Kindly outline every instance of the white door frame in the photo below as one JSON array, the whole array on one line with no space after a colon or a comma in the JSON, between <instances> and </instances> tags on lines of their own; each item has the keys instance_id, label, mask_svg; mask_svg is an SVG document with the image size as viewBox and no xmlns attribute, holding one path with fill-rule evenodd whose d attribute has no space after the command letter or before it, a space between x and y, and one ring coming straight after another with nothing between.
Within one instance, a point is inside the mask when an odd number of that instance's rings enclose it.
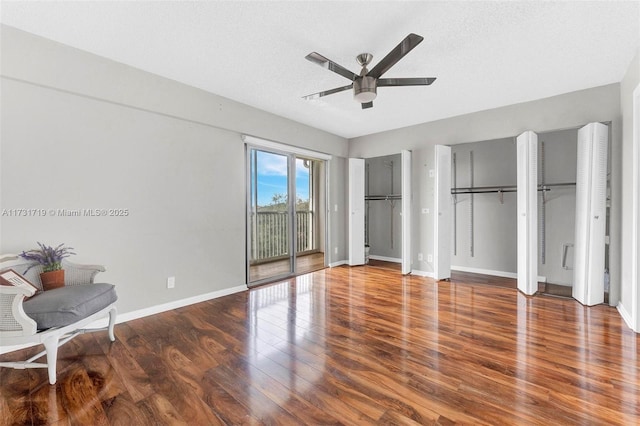
<instances>
[{"instance_id":1,"label":"white door frame","mask_svg":"<svg viewBox=\"0 0 640 426\"><path fill-rule=\"evenodd\" d=\"M640 226L640 83L633 92L633 138L632 143L633 149L632 162L632 190L633 194L631 219L632 225L632 243L630 260L631 266L631 280L630 284L631 288L631 327L635 332L640 333Z\"/></svg>"},{"instance_id":2,"label":"white door frame","mask_svg":"<svg viewBox=\"0 0 640 426\"><path fill-rule=\"evenodd\" d=\"M403 275L410 274L412 270L411 263L411 220L412 194L411 185L412 169L411 164L412 158L411 151L405 150L401 150L401 195L402 213L401 224L402 252L401 250L402 263L401 272Z\"/></svg>"},{"instance_id":3,"label":"white door frame","mask_svg":"<svg viewBox=\"0 0 640 426\"><path fill-rule=\"evenodd\" d=\"M518 290L527 295L532 295L536 293L538 286L538 246L537 241L538 237L537 224L538 220L537 209L538 196L537 191L537 145L538 139L537 134L531 131L527 131L516 137L517 149L517 257L517 284Z\"/></svg>"},{"instance_id":4,"label":"white door frame","mask_svg":"<svg viewBox=\"0 0 640 426\"><path fill-rule=\"evenodd\" d=\"M358 158L348 158L348 233L349 239L348 243L349 247L348 252L348 265L352 266L365 264L365 223L364 219L365 211L365 160Z\"/></svg>"},{"instance_id":5,"label":"white door frame","mask_svg":"<svg viewBox=\"0 0 640 426\"><path fill-rule=\"evenodd\" d=\"M452 215L451 208L451 147L442 145L435 145L435 179L434 186L435 190L434 211L435 218L434 223L434 243L433 256L434 276L435 280L441 280L450 279L451 275L451 242L452 238L451 229Z\"/></svg>"},{"instance_id":6,"label":"white door frame","mask_svg":"<svg viewBox=\"0 0 640 426\"><path fill-rule=\"evenodd\" d=\"M607 163L609 127L601 123L590 123L578 130L578 150L576 180L576 202L574 276L572 296L581 303L588 306L604 303L605 240L606 226Z\"/></svg>"}]
</instances>

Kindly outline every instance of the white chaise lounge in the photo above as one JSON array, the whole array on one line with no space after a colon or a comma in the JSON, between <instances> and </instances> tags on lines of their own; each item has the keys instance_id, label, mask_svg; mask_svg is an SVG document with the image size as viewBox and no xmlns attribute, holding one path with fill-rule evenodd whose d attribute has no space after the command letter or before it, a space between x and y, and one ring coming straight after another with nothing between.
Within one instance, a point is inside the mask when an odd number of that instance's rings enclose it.
<instances>
[{"instance_id":1,"label":"white chaise lounge","mask_svg":"<svg viewBox=\"0 0 640 426\"><path fill-rule=\"evenodd\" d=\"M106 269L101 265L81 265L63 261L63 268L65 272L65 286L54 290L43 291L39 275L43 270L39 264L24 272L33 264L15 255L0 255L0 271L11 269L22 275L31 283L37 287L38 291L25 289L19 287L0 285L0 349L4 352L10 347L25 347L44 344L44 351L24 361L0 362L0 366L18 369L35 368L48 368L49 384L56 384L56 367L58 347L82 333L107 330L111 341L115 341L114 329L117 311L115 305L117 297L113 284L94 283L95 276ZM83 329L91 322L109 316L108 328ZM46 354L46 363L33 362Z\"/></svg>"}]
</instances>

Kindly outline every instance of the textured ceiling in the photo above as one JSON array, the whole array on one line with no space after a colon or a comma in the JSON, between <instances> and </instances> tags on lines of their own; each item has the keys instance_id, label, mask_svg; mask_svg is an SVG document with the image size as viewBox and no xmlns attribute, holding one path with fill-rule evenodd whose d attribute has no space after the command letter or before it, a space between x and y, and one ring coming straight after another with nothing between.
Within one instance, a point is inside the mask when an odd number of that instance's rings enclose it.
<instances>
[{"instance_id":1,"label":"textured ceiling","mask_svg":"<svg viewBox=\"0 0 640 426\"><path fill-rule=\"evenodd\" d=\"M340 2L217 2L108 2L1 2L0 21L5 24L169 78L348 138L621 81L640 44L640 2L479 2L378 2L362 1ZM310 101L301 99L303 95L349 84L348 80L303 59L314 50L358 74L359 70L354 56L363 52L373 53L372 67L412 31L425 39L383 77L438 77L430 87L380 87L373 109L362 110L349 91Z\"/></svg>"}]
</instances>

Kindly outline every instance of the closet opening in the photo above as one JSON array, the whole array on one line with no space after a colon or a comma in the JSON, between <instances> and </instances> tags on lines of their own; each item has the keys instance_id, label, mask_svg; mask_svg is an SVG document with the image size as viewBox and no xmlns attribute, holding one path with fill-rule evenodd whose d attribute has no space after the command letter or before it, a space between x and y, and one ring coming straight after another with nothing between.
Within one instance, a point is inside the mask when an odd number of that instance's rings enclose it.
<instances>
[{"instance_id":1,"label":"closet opening","mask_svg":"<svg viewBox=\"0 0 640 426\"><path fill-rule=\"evenodd\" d=\"M538 200L538 274L545 279L539 283L539 293L547 295L565 297L572 297L573 277L573 267L575 255L576 186L577 150L578 128L538 134L538 184L541 189Z\"/></svg>"},{"instance_id":2,"label":"closet opening","mask_svg":"<svg viewBox=\"0 0 640 426\"><path fill-rule=\"evenodd\" d=\"M453 271L517 279L517 199L516 195L517 177L516 145L514 137L493 140L451 145L451 270Z\"/></svg>"},{"instance_id":3,"label":"closet opening","mask_svg":"<svg viewBox=\"0 0 640 426\"><path fill-rule=\"evenodd\" d=\"M401 154L365 159L365 264L400 270L402 255L401 203L402 199L401 188Z\"/></svg>"},{"instance_id":4,"label":"closet opening","mask_svg":"<svg viewBox=\"0 0 640 426\"><path fill-rule=\"evenodd\" d=\"M537 268L537 293L561 297L573 297L588 305L600 303L583 301L602 300L600 296L587 295L581 300L576 291L586 293L579 287L590 286L592 281L604 280L604 303L608 303L609 281L609 256L610 160L608 155L611 126L593 123L585 127L552 131L535 134L535 153L527 162L535 169L528 171L536 180L533 190L537 194L534 215L537 219L535 224ZM517 162L518 150L514 137L451 146L451 270L455 271L516 279L518 275L519 246L518 241L518 218L523 214L518 207L518 175ZM596 229L604 224L604 240L596 236L585 244L584 237L577 244L584 251L576 254L576 229ZM577 196L577 180L583 188L587 182L594 187L592 194ZM589 145L584 132L598 132L593 145ZM599 292L603 285L595 284L594 291ZM588 209L595 209L596 213L584 214ZM596 266L586 270L585 262ZM579 268L581 272L576 278L575 268Z\"/></svg>"},{"instance_id":5,"label":"closet opening","mask_svg":"<svg viewBox=\"0 0 640 426\"><path fill-rule=\"evenodd\" d=\"M349 254L348 265L353 266L366 264L398 269L404 275L411 273L412 268L411 257L411 161L411 152L403 149L399 154L363 159L349 158Z\"/></svg>"}]
</instances>

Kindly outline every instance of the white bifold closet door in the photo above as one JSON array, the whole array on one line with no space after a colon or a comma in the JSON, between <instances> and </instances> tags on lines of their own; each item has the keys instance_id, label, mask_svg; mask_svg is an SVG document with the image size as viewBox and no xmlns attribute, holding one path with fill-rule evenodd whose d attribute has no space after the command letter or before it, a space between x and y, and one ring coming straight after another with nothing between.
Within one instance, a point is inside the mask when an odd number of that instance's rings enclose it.
<instances>
[{"instance_id":1,"label":"white bifold closet door","mask_svg":"<svg viewBox=\"0 0 640 426\"><path fill-rule=\"evenodd\" d=\"M538 289L538 261L537 257L538 249L537 240L538 236L537 227L538 219L537 210L537 151L538 139L537 134L531 131L526 131L517 137L517 250L517 285L519 290L527 295L533 295Z\"/></svg>"},{"instance_id":2,"label":"white bifold closet door","mask_svg":"<svg viewBox=\"0 0 640 426\"><path fill-rule=\"evenodd\" d=\"M630 291L631 289L631 308L629 324L636 333L640 333L640 84L638 84L633 95L633 136L632 159L632 173L633 177L632 188L632 206L631 225L632 231L631 242L632 246L629 261L631 268Z\"/></svg>"},{"instance_id":3,"label":"white bifold closet door","mask_svg":"<svg viewBox=\"0 0 640 426\"><path fill-rule=\"evenodd\" d=\"M451 205L451 146L435 145L435 199L434 212L435 216L434 239L434 277L437 281L451 278L451 242L452 238L451 219L452 210Z\"/></svg>"},{"instance_id":4,"label":"white bifold closet door","mask_svg":"<svg viewBox=\"0 0 640 426\"><path fill-rule=\"evenodd\" d=\"M365 264L365 221L365 159L349 158L348 166L349 170L348 201L349 216L348 221L349 244L348 257L348 264L351 266Z\"/></svg>"},{"instance_id":5,"label":"white bifold closet door","mask_svg":"<svg viewBox=\"0 0 640 426\"><path fill-rule=\"evenodd\" d=\"M411 165L412 158L411 151L405 150L401 150L401 191L402 219L401 223L402 231L402 256L401 273L404 275L411 273L412 269L411 264L411 202L412 198L411 181L412 170Z\"/></svg>"},{"instance_id":6,"label":"white bifold closet door","mask_svg":"<svg viewBox=\"0 0 640 426\"><path fill-rule=\"evenodd\" d=\"M604 302L605 243L606 219L607 169L608 141L608 127L600 123L591 123L578 130L576 190L575 251L573 297L581 303L590 306Z\"/></svg>"}]
</instances>

